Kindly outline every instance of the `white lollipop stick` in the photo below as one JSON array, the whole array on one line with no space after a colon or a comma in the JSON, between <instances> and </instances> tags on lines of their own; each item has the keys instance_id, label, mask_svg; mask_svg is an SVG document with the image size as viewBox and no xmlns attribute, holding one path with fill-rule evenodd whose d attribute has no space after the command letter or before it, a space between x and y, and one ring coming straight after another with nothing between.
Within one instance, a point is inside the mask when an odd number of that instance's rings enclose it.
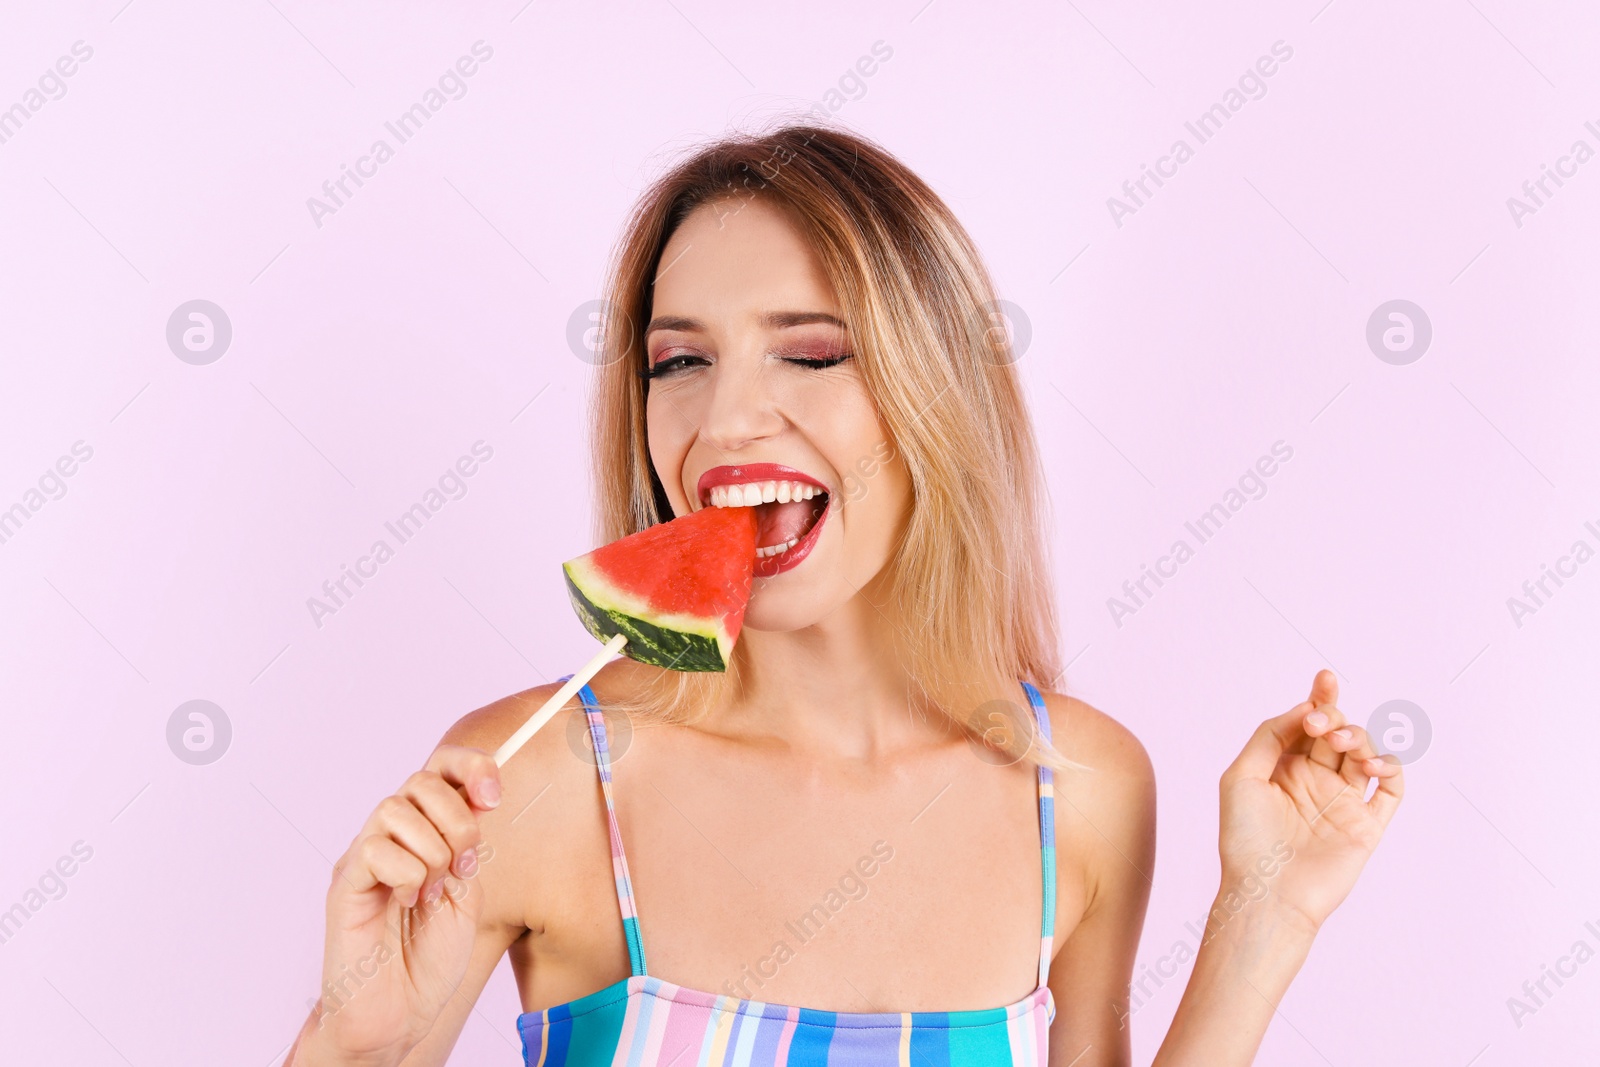
<instances>
[{"instance_id":1,"label":"white lollipop stick","mask_svg":"<svg viewBox=\"0 0 1600 1067\"><path fill-rule=\"evenodd\" d=\"M509 738L499 747L494 756L497 766L502 766L578 692L627 642L626 634L618 633L580 670L559 689Z\"/></svg>"}]
</instances>

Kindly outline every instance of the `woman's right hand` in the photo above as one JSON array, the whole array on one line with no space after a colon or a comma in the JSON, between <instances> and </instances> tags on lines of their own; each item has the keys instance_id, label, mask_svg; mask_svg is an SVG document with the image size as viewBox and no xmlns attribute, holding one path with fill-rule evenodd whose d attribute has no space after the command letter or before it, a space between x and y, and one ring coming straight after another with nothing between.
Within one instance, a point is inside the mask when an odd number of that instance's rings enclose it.
<instances>
[{"instance_id":1,"label":"woman's right hand","mask_svg":"<svg viewBox=\"0 0 1600 1067\"><path fill-rule=\"evenodd\" d=\"M500 804L500 773L491 755L477 749L443 744L397 792L381 801L336 866L326 900L326 927L322 998L300 1043L305 1062L396 1064L427 1034L466 974L484 894L474 874L486 858L478 816Z\"/></svg>"}]
</instances>

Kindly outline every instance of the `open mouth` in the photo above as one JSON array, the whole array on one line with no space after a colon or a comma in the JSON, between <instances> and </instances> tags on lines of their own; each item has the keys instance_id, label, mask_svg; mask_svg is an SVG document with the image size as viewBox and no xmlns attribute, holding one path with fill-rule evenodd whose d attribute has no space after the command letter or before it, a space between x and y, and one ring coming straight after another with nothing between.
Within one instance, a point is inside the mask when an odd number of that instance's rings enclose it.
<instances>
[{"instance_id":1,"label":"open mouth","mask_svg":"<svg viewBox=\"0 0 1600 1067\"><path fill-rule=\"evenodd\" d=\"M737 467L723 466L707 471L700 480L699 491L701 506L756 508L757 523L755 574L762 577L774 576L801 563L815 543L828 511L829 495L826 486L802 472L777 464L762 463Z\"/></svg>"}]
</instances>

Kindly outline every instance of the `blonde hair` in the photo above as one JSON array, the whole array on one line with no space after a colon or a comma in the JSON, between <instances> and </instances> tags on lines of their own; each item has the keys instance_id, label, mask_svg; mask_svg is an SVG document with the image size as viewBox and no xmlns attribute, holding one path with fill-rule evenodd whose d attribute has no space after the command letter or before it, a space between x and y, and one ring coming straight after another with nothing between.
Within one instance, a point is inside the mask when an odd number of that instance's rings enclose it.
<instances>
[{"instance_id":1,"label":"blonde hair","mask_svg":"<svg viewBox=\"0 0 1600 1067\"><path fill-rule=\"evenodd\" d=\"M1077 767L1038 736L1017 680L1052 689L1060 676L1058 626L1043 530L1047 505L1032 427L1005 331L996 327L994 288L972 239L932 189L886 150L855 133L808 122L726 137L699 148L656 180L639 200L615 248L604 294L605 312L593 409L599 539L604 544L674 515L647 452L644 336L662 251L677 226L698 206L754 197L781 208L808 239L836 293L864 379L912 483L913 503L904 536L876 586L888 594L879 610L892 610L914 697L1014 757L1054 767ZM689 722L738 684L741 642L726 673L662 671L615 709L655 720Z\"/></svg>"}]
</instances>

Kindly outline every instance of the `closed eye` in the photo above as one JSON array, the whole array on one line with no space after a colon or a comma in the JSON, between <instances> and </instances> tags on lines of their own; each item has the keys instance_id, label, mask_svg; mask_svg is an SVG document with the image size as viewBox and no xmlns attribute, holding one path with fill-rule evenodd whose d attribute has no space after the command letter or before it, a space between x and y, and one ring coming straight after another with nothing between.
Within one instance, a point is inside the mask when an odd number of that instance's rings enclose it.
<instances>
[{"instance_id":1,"label":"closed eye","mask_svg":"<svg viewBox=\"0 0 1600 1067\"><path fill-rule=\"evenodd\" d=\"M790 357L785 361L798 365L815 369L821 369L835 366L853 358L853 354L846 353L835 356L814 358L806 357Z\"/></svg>"},{"instance_id":2,"label":"closed eye","mask_svg":"<svg viewBox=\"0 0 1600 1067\"><path fill-rule=\"evenodd\" d=\"M704 357L687 354L681 354L658 360L653 366L637 371L640 376L647 379L669 376L696 365L710 365ZM843 353L835 356L823 357L785 357L785 362L812 369L824 369L836 366L854 358L853 353Z\"/></svg>"}]
</instances>

